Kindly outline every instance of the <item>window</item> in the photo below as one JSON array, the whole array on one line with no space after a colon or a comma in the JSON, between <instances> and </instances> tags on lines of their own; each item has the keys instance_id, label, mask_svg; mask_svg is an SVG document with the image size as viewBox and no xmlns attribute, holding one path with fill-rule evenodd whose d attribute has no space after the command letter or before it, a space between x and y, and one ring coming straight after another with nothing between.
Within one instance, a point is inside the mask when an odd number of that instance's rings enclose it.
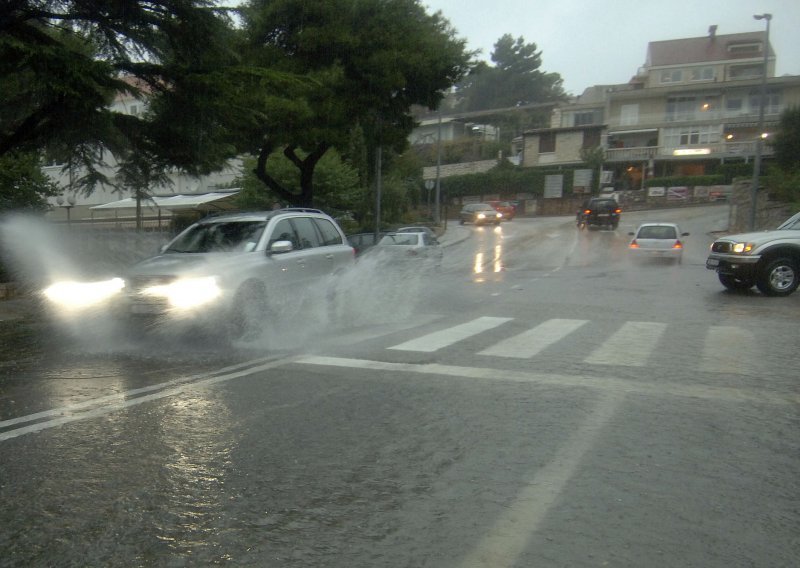
<instances>
[{"instance_id":1,"label":"window","mask_svg":"<svg viewBox=\"0 0 800 568\"><path fill-rule=\"evenodd\" d=\"M737 43L729 44L727 49L730 54L741 55L745 55L749 54L754 55L761 53L762 48L762 44L759 42L751 43Z\"/></svg>"},{"instance_id":2,"label":"window","mask_svg":"<svg viewBox=\"0 0 800 568\"><path fill-rule=\"evenodd\" d=\"M683 96L681 97L672 97L668 99L666 110L666 120L670 122L690 120L694 120L698 106L698 102L695 96Z\"/></svg>"},{"instance_id":3,"label":"window","mask_svg":"<svg viewBox=\"0 0 800 568\"><path fill-rule=\"evenodd\" d=\"M639 104L625 104L627 105L622 105L621 109L620 124L627 126L634 125L638 124L638 116Z\"/></svg>"},{"instance_id":4,"label":"window","mask_svg":"<svg viewBox=\"0 0 800 568\"><path fill-rule=\"evenodd\" d=\"M268 244L269 249L276 241L290 241L295 249L299 248L299 242L295 233L294 229L288 219L282 219L276 224Z\"/></svg>"},{"instance_id":5,"label":"window","mask_svg":"<svg viewBox=\"0 0 800 568\"><path fill-rule=\"evenodd\" d=\"M312 248L320 246L320 237L313 220L309 217L296 217L291 219L291 222L297 234L299 242L299 248L306 249Z\"/></svg>"},{"instance_id":6,"label":"window","mask_svg":"<svg viewBox=\"0 0 800 568\"><path fill-rule=\"evenodd\" d=\"M781 97L779 92L774 90L768 90L765 95L764 106L766 114L779 114L781 110ZM754 89L749 94L749 101L751 112L756 114L760 109L760 89Z\"/></svg>"},{"instance_id":7,"label":"window","mask_svg":"<svg viewBox=\"0 0 800 568\"><path fill-rule=\"evenodd\" d=\"M661 83L676 83L682 81L682 70L678 69L674 69L672 70L666 70L662 71L661 76Z\"/></svg>"},{"instance_id":8,"label":"window","mask_svg":"<svg viewBox=\"0 0 800 568\"><path fill-rule=\"evenodd\" d=\"M591 129L593 130L587 130L583 132L583 136L582 149L591 149L600 146L601 142L601 136L599 130Z\"/></svg>"},{"instance_id":9,"label":"window","mask_svg":"<svg viewBox=\"0 0 800 568\"><path fill-rule=\"evenodd\" d=\"M728 73L730 79L748 79L762 77L763 66L760 64L748 64L746 65L732 65L729 69Z\"/></svg>"},{"instance_id":10,"label":"window","mask_svg":"<svg viewBox=\"0 0 800 568\"><path fill-rule=\"evenodd\" d=\"M673 128L665 129L664 134L664 146L668 148L675 148L683 146L700 145L708 145L720 142L720 131L718 126L714 125L705 125L701 126L695 125L689 125L681 128Z\"/></svg>"},{"instance_id":11,"label":"window","mask_svg":"<svg viewBox=\"0 0 800 568\"><path fill-rule=\"evenodd\" d=\"M695 68L690 71L690 81L710 81L715 78L714 69L713 67L703 67L701 68Z\"/></svg>"},{"instance_id":12,"label":"window","mask_svg":"<svg viewBox=\"0 0 800 568\"><path fill-rule=\"evenodd\" d=\"M342 240L341 236L332 223L327 219L319 219L315 218L314 220L322 236L322 245L326 246L342 244Z\"/></svg>"},{"instance_id":13,"label":"window","mask_svg":"<svg viewBox=\"0 0 800 568\"><path fill-rule=\"evenodd\" d=\"M556 136L554 132L548 132L546 133L541 133L539 139L539 153L551 153L555 152L556 146Z\"/></svg>"},{"instance_id":14,"label":"window","mask_svg":"<svg viewBox=\"0 0 800 568\"><path fill-rule=\"evenodd\" d=\"M574 115L574 126L579 126L596 124L595 115L595 111L585 111L581 112L576 112Z\"/></svg>"},{"instance_id":15,"label":"window","mask_svg":"<svg viewBox=\"0 0 800 568\"><path fill-rule=\"evenodd\" d=\"M740 96L731 96L726 99L726 111L733 113L739 113L743 110L744 102L743 98Z\"/></svg>"}]
</instances>

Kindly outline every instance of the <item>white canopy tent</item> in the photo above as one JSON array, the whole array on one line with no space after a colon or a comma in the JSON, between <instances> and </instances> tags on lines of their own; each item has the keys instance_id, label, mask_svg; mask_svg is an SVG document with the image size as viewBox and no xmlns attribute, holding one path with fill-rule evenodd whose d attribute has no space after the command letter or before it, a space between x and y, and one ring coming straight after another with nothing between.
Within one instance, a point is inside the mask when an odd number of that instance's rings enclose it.
<instances>
[{"instance_id":1,"label":"white canopy tent","mask_svg":"<svg viewBox=\"0 0 800 568\"><path fill-rule=\"evenodd\" d=\"M141 200L141 208L152 209L161 209L169 211L184 211L188 210L205 211L222 211L236 209L235 198L241 190L237 190L214 192L203 194L156 196L149 197ZM127 210L136 210L136 198L131 197L108 203L91 207L91 211Z\"/></svg>"}]
</instances>

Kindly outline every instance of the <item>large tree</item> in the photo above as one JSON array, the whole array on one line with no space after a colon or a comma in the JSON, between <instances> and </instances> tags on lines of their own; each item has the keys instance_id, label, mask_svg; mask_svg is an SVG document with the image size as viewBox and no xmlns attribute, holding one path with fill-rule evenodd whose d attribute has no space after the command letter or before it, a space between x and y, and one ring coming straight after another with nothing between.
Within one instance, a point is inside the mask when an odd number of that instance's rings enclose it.
<instances>
[{"instance_id":1,"label":"large tree","mask_svg":"<svg viewBox=\"0 0 800 568\"><path fill-rule=\"evenodd\" d=\"M87 191L98 180L93 165L104 158L103 151L109 151L123 161L133 153L146 152L153 157L153 170L173 165L196 170L216 168L232 147L215 134L215 123L199 112L215 101L201 96L209 90L209 73L234 61L228 47L229 31L225 20L213 8L215 3L207 0L13 0L6 3L0 15L0 154L45 150L88 173L82 181ZM110 108L116 94L131 93L151 100L153 111L144 117L115 112ZM182 103L181 112L174 111Z\"/></svg>"},{"instance_id":2,"label":"large tree","mask_svg":"<svg viewBox=\"0 0 800 568\"><path fill-rule=\"evenodd\" d=\"M329 148L335 147L345 154L352 145L353 131L362 132L371 156L377 146L401 149L414 125L410 110L413 104L435 108L441 100L443 91L458 81L468 68L470 56L465 50L465 41L457 38L448 21L439 13L429 14L418 0L251 0L242 11L248 47L245 51L247 63L304 77L309 81L303 97L305 103L285 113L264 112L259 121L244 132L243 147L259 158L254 172L259 179L286 202L304 206L313 205L313 174L316 165ZM278 148L299 169L299 193L283 186L267 169L267 158Z\"/></svg>"},{"instance_id":3,"label":"large tree","mask_svg":"<svg viewBox=\"0 0 800 568\"><path fill-rule=\"evenodd\" d=\"M542 54L535 43L525 43L523 36L515 39L506 33L495 43L491 58L493 65L483 62L477 65L459 86L460 110L471 111L504 108L562 100L565 96L562 85L563 81L558 73L548 73L540 70L542 63Z\"/></svg>"},{"instance_id":4,"label":"large tree","mask_svg":"<svg viewBox=\"0 0 800 568\"><path fill-rule=\"evenodd\" d=\"M793 106L784 110L781 116L778 130L770 143L773 149L776 163L774 167L770 169L769 186L772 194L779 199L789 202L800 203L800 106Z\"/></svg>"}]
</instances>

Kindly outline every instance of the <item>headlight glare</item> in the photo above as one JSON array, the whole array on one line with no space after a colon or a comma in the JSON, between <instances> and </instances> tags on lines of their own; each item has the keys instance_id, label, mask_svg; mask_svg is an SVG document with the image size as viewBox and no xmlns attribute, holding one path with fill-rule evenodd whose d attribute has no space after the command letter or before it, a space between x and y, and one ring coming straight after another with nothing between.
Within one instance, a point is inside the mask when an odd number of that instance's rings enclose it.
<instances>
[{"instance_id":1,"label":"headlight glare","mask_svg":"<svg viewBox=\"0 0 800 568\"><path fill-rule=\"evenodd\" d=\"M66 281L54 283L43 291L44 296L52 303L66 309L77 310L87 308L102 303L118 293L124 288L125 284L121 278L114 278L109 280L96 282L84 282Z\"/></svg>"},{"instance_id":2,"label":"headlight glare","mask_svg":"<svg viewBox=\"0 0 800 568\"><path fill-rule=\"evenodd\" d=\"M733 244L733 249L732 249L734 253L746 253L751 251L754 247L753 243L746 243L738 242Z\"/></svg>"},{"instance_id":3,"label":"headlight glare","mask_svg":"<svg viewBox=\"0 0 800 568\"><path fill-rule=\"evenodd\" d=\"M169 284L153 286L142 290L144 294L166 298L172 308L187 309L197 307L212 301L221 295L221 290L214 276L207 277L189 278L178 280Z\"/></svg>"}]
</instances>

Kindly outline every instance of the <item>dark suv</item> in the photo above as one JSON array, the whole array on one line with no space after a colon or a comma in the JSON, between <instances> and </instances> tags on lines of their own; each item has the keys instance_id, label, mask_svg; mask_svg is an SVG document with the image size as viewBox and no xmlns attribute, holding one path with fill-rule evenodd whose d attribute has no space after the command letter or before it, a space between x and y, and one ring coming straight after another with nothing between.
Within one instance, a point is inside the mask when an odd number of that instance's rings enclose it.
<instances>
[{"instance_id":1,"label":"dark suv","mask_svg":"<svg viewBox=\"0 0 800 568\"><path fill-rule=\"evenodd\" d=\"M576 221L579 228L588 227L607 227L612 229L616 229L619 223L621 210L616 200L611 197L597 197L586 200L581 209L577 212Z\"/></svg>"}]
</instances>

